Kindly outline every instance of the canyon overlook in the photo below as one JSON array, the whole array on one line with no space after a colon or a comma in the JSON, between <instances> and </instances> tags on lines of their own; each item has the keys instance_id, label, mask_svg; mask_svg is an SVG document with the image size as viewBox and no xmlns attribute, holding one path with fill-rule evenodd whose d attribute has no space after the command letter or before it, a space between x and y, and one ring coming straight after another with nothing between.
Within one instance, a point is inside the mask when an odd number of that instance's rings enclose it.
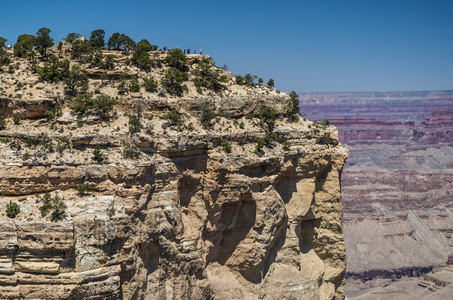
<instances>
[{"instance_id":1,"label":"canyon overlook","mask_svg":"<svg viewBox=\"0 0 453 300\"><path fill-rule=\"evenodd\" d=\"M340 141L349 149L349 157L342 176L342 201L344 209L344 231L348 257L347 282L348 298L353 299L394 299L396 294L401 299L417 297L431 299L445 299L413 284L404 285L404 280L421 278L432 269L446 262L453 249L453 204L451 200L453 193L453 91L436 91L432 92L353 93L301 94L301 109L305 116L315 119L329 119L331 124L338 128Z\"/></svg>"},{"instance_id":2,"label":"canyon overlook","mask_svg":"<svg viewBox=\"0 0 453 300\"><path fill-rule=\"evenodd\" d=\"M61 83L44 80L31 69L29 60L14 58L15 74L0 73L0 80L4 95L0 97L0 116L6 118L0 136L0 296L4 299L344 299L346 262L340 196L340 177L348 152L338 141L338 133L333 126L321 126L301 118L290 119L285 116L291 103L290 96L267 87L237 85L230 74L212 65L208 67L227 76L222 91L214 93L204 88L198 91L191 76L185 82L186 90L181 97L161 91L124 92L119 86L136 75L141 85L145 76L152 76L159 82L169 69L165 62L166 52L156 51L149 55L162 65L145 72L134 66L126 65L124 55L114 51L103 51L114 57L114 71L94 70L78 60L70 60L71 65L80 64L88 76L88 92L109 96L116 100L113 111L102 115L79 110L64 98L65 90ZM46 215L43 208L46 197L65 206L59 213ZM187 70L194 71L206 56L187 54ZM266 109L276 115L274 124L261 116ZM16 203L21 210L11 218L9 204ZM58 57L57 48L48 51Z\"/></svg>"}]
</instances>

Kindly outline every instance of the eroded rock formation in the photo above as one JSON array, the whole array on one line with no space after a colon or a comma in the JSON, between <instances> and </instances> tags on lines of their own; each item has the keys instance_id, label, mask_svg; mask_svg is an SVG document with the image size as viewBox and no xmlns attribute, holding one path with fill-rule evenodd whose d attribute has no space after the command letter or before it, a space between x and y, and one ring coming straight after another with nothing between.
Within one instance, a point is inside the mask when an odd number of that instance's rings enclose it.
<instances>
[{"instance_id":1,"label":"eroded rock formation","mask_svg":"<svg viewBox=\"0 0 453 300\"><path fill-rule=\"evenodd\" d=\"M271 106L278 115L283 114L289 100L286 94L257 94L247 96L180 99L158 98L139 102L128 99L120 100L117 117L113 120L79 124L68 108L63 108L63 115L54 122L52 130L44 119L24 120L1 131L0 156L0 296L4 299L343 299L346 259L342 228L342 209L340 201L340 175L348 153L338 142L338 134L334 127L314 128L309 121L288 122L283 116L277 119L275 128L276 138L261 157L255 154L256 140L266 134L258 119L246 119L245 113L258 113L264 105ZM40 214L42 203L39 198L46 190L62 198L67 207L62 220L55 223ZM147 117L146 132L131 134L127 133L128 114L136 111ZM168 109L176 109L192 127L190 131L169 124L162 116ZM212 127L203 128L198 120L204 104L210 105L219 118ZM140 158L124 158L124 139L136 144ZM14 219L6 216L7 204L11 201L20 204L20 212ZM96 144L107 160L101 164L95 162L92 158ZM68 144L56 151L48 151L48 142ZM232 147L231 153L224 153L221 140L228 140ZM81 194L76 190L77 184L87 184L90 190ZM27 147L27 140L47 142ZM289 142L289 148L282 146L283 141Z\"/></svg>"}]
</instances>

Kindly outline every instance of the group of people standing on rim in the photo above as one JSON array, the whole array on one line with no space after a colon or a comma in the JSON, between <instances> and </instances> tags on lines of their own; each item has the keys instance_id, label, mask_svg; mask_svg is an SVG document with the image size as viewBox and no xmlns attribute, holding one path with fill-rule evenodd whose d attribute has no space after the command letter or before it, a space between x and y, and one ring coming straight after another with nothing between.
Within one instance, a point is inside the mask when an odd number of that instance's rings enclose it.
<instances>
[{"instance_id":1,"label":"group of people standing on rim","mask_svg":"<svg viewBox=\"0 0 453 300\"><path fill-rule=\"evenodd\" d=\"M186 50L186 48L184 48L184 54L190 54L191 50L189 49ZM164 47L164 51L169 51L172 49L169 47ZM199 52L200 55L202 55L202 49L200 49ZM193 54L197 54L197 51L195 50L194 49Z\"/></svg>"}]
</instances>

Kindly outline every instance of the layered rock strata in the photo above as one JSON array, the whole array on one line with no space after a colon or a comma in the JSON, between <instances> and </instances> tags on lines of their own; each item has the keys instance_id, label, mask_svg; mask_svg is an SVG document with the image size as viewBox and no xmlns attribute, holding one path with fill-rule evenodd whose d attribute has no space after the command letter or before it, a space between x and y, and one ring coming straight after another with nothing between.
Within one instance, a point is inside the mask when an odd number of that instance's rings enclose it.
<instances>
[{"instance_id":1,"label":"layered rock strata","mask_svg":"<svg viewBox=\"0 0 453 300\"><path fill-rule=\"evenodd\" d=\"M261 158L254 153L257 139L266 134L257 119L245 119L244 112L258 113L265 104L281 115L289 98L283 94L279 96L250 96L242 99L222 97L207 99L161 99L138 102L120 101L116 121L85 122L82 126L66 107L51 131L45 119L21 120L19 125L9 124L0 134L0 291L1 299L343 299L346 261L342 227L342 209L340 199L340 178L347 151L338 141L338 134L333 127L314 128L306 121L289 122L282 117L277 119L275 129L276 139ZM39 198L47 191L62 198L67 208L61 221L52 222L49 216L41 217ZM150 118L144 131L132 135L127 132L127 113L138 110ZM165 111L173 108L180 112L187 123L193 123L192 132L171 126L161 117ZM219 117L214 126L206 129L199 124L200 106L208 102ZM27 148L27 140L68 144L53 153L40 144ZM140 158L124 158L124 139L136 144ZM14 219L6 216L7 204L11 201L19 204L20 212ZM95 145L100 146L106 161L99 165L92 158ZM21 106L11 99L1 111L12 111ZM232 147L232 153L224 153L221 140L228 140ZM75 189L78 184L87 184L90 190L82 195ZM291 143L289 149L282 146L283 141ZM237 121L245 123L238 128ZM25 111L23 117L32 116Z\"/></svg>"}]
</instances>

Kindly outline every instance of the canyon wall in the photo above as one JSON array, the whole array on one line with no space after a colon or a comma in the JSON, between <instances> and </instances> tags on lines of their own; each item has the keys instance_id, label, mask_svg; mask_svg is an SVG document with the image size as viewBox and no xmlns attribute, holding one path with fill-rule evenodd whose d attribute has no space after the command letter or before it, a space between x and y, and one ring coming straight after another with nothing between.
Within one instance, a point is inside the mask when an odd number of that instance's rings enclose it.
<instances>
[{"instance_id":1,"label":"canyon wall","mask_svg":"<svg viewBox=\"0 0 453 300\"><path fill-rule=\"evenodd\" d=\"M39 85L51 95L50 100L2 98L2 117L21 116L18 123L9 118L0 135L0 294L3 299L343 299L346 258L343 236L340 179L347 151L338 141L338 133L334 127L316 128L301 118L292 121L283 117L290 97L263 87L252 88L234 87L232 81L224 94L208 96L188 93L187 97L160 96L145 92L118 96L115 82L102 86L102 79L90 78L90 90L98 89L117 98L116 113L108 119L94 115L78 117L67 105L63 105L61 114L51 121L45 119L43 109L33 109L39 101L54 108L63 88L57 84L43 83L25 67L13 75L0 74L10 79L15 76L32 81L26 88ZM270 107L277 115L272 137L263 148L257 148L257 140L264 137L268 128L257 116L264 106ZM64 203L62 212L50 215L42 212L47 191L53 204ZM216 117L209 126L203 126L199 120L208 105ZM138 132L130 131L131 115L139 115L142 125ZM9 203L19 204L20 211L15 217L7 216ZM178 124L170 122L168 111L176 111L181 118ZM24 94L35 94L33 89Z\"/></svg>"}]
</instances>

